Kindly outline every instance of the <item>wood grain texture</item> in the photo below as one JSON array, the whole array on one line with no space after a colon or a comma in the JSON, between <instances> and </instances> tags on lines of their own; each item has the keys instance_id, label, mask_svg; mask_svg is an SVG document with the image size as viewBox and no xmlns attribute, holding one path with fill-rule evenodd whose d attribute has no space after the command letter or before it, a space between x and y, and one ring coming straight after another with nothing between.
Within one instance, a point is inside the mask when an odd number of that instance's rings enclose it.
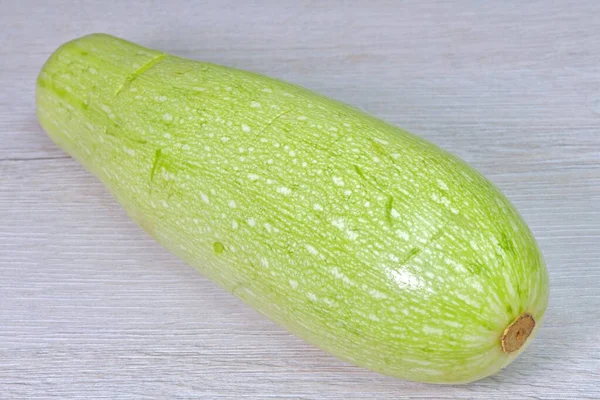
<instances>
[{"instance_id":1,"label":"wood grain texture","mask_svg":"<svg viewBox=\"0 0 600 400\"><path fill-rule=\"evenodd\" d=\"M237 1L103 2L63 0L51 1L0 2L0 268L0 399L82 398L323 399L440 399L463 398L502 399L600 398L600 104L600 2L369 1L350 3L323 1ZM418 134L459 155L495 182L518 208L533 231L546 258L551 280L551 298L544 326L531 346L517 361L497 375L465 386L435 386L395 380L343 363L285 332L166 252L130 221L98 182L53 145L38 126L34 112L34 80L45 59L60 43L90 32L106 32L174 54L251 70L290 81L356 106Z\"/></svg>"}]
</instances>

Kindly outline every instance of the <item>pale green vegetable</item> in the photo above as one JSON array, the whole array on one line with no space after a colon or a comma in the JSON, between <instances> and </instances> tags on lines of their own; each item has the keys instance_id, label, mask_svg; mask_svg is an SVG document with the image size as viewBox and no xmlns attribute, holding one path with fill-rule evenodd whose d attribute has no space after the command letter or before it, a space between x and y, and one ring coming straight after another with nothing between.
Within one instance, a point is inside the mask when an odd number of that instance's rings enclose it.
<instances>
[{"instance_id":1,"label":"pale green vegetable","mask_svg":"<svg viewBox=\"0 0 600 400\"><path fill-rule=\"evenodd\" d=\"M546 267L530 231L512 206L493 185L465 163L428 142L356 110L293 85L251 73L167 55L106 35L90 35L62 45L48 60L37 80L37 115L51 138L102 181L134 219L163 245L259 311L301 337L343 359L378 372L412 380L441 383L467 382L485 377L511 362L527 346L539 326L549 298Z\"/></svg>"}]
</instances>

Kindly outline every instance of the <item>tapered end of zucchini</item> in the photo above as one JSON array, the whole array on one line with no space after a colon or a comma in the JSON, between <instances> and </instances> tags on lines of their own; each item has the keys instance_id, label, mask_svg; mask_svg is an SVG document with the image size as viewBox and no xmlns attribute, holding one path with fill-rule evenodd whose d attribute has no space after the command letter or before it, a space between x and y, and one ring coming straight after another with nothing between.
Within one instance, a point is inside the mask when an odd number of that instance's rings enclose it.
<instances>
[{"instance_id":1,"label":"tapered end of zucchini","mask_svg":"<svg viewBox=\"0 0 600 400\"><path fill-rule=\"evenodd\" d=\"M106 34L91 34L68 42L60 46L49 58L38 75L36 83L36 109L39 122L55 143L70 153L75 139L82 131L83 121L91 122L95 121L97 125L106 125L107 121L112 121L115 116L110 107L123 92L131 90L132 81L143 78L143 74L166 58L164 54Z\"/></svg>"}]
</instances>

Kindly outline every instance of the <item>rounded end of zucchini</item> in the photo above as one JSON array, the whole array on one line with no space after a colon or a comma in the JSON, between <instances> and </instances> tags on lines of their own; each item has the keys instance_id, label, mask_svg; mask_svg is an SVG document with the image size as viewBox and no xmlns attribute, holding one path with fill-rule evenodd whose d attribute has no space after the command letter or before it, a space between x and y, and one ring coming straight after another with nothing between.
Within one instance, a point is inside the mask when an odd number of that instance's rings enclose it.
<instances>
[{"instance_id":1,"label":"rounded end of zucchini","mask_svg":"<svg viewBox=\"0 0 600 400\"><path fill-rule=\"evenodd\" d=\"M536 323L532 315L528 313L523 313L512 322L503 332L501 339L502 352L507 353L511 353L520 349L524 344L530 335L534 328Z\"/></svg>"}]
</instances>

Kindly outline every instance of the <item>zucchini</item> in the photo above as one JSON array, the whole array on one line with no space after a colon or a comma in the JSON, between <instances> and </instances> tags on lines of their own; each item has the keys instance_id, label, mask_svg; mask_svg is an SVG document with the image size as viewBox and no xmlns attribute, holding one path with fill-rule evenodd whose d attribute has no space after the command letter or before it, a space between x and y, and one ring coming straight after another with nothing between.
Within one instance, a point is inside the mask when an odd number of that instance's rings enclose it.
<instances>
[{"instance_id":1,"label":"zucchini","mask_svg":"<svg viewBox=\"0 0 600 400\"><path fill-rule=\"evenodd\" d=\"M492 374L511 362L525 348L539 328L547 304L549 285L545 264L531 232L508 200L486 179L460 159L418 137L349 106L295 86L257 74L168 55L108 35L94 34L64 44L50 57L37 77L37 118L52 140L103 182L130 216L162 245L275 322L309 342L351 363L404 379L437 383L469 382Z\"/></svg>"}]
</instances>

